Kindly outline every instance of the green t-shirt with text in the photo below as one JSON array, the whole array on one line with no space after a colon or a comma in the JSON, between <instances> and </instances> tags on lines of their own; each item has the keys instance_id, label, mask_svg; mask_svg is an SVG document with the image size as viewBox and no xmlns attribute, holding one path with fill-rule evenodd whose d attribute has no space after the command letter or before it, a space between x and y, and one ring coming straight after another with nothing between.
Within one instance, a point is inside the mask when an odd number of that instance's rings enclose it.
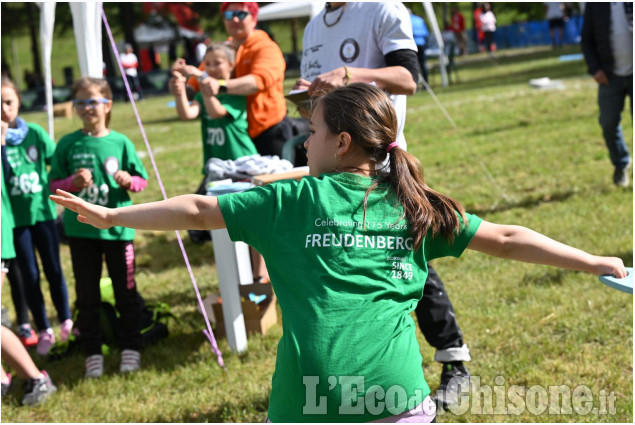
<instances>
[{"instance_id":1,"label":"green t-shirt with text","mask_svg":"<svg viewBox=\"0 0 635 425\"><path fill-rule=\"evenodd\" d=\"M47 167L55 150L55 144L43 128L33 123L28 123L28 130L24 140L19 144L14 146L6 145L7 159L11 167L11 176L9 182L8 189L16 227L31 226L39 222L57 219L57 214L55 205L49 198L50 193Z\"/></svg>"},{"instance_id":2,"label":"green t-shirt with text","mask_svg":"<svg viewBox=\"0 0 635 425\"><path fill-rule=\"evenodd\" d=\"M1 209L0 213L1 219L1 237L0 241L1 245L1 259L6 260L15 258L16 255L14 247L13 234L13 229L15 225L11 206L9 196L5 182L4 176L2 173L2 163L0 160L1 199Z\"/></svg>"},{"instance_id":3,"label":"green t-shirt with text","mask_svg":"<svg viewBox=\"0 0 635 425\"><path fill-rule=\"evenodd\" d=\"M79 191L76 195L88 202L111 208L131 205L132 202L126 189L121 188L114 180L114 174L120 170L126 171L133 176L139 176L147 180L148 175L136 152L134 145L125 135L112 130L105 137L92 137L79 130L62 137L58 144L51 162L50 180L63 179L74 174L79 168L86 168L91 171L93 181L92 185ZM93 239L116 240L133 240L135 233L134 229L117 226L107 229L99 229L76 220L77 214L67 209L64 214L64 221L65 231L68 236Z\"/></svg>"},{"instance_id":4,"label":"green t-shirt with text","mask_svg":"<svg viewBox=\"0 0 635 425\"><path fill-rule=\"evenodd\" d=\"M442 256L460 256L471 240L481 221L477 216L468 215L468 225L462 227L451 244L440 238L425 238L422 249L415 251L407 220L401 218L404 209L395 202L394 192L386 182L370 192L364 229L363 218L363 198L373 179L347 173L304 178L300 181L285 181L235 194L219 196L219 204L231 239L244 241L263 254L282 312L283 336L279 342L268 415L273 422L364 422L398 414L421 403L431 393L423 375L421 355L415 334L416 326L411 315L422 295L427 273L427 261Z\"/></svg>"},{"instance_id":5,"label":"green t-shirt with text","mask_svg":"<svg viewBox=\"0 0 635 425\"><path fill-rule=\"evenodd\" d=\"M213 157L223 160L233 159L258 153L248 133L248 128L246 106L246 97L237 95L221 94L216 97L227 110L227 115L221 118L213 119L207 113L201 92L198 92L193 99L200 104L201 131L203 146L203 168L209 159Z\"/></svg>"}]
</instances>

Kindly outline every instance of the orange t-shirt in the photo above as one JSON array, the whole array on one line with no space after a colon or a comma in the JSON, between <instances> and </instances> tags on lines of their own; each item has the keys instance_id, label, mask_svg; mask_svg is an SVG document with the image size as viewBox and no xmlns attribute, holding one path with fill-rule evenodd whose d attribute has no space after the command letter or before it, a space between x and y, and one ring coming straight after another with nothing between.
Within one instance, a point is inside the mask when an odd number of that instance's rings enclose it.
<instances>
[{"instance_id":1,"label":"orange t-shirt","mask_svg":"<svg viewBox=\"0 0 635 425\"><path fill-rule=\"evenodd\" d=\"M252 75L256 81L259 92L247 96L247 109L248 131L251 138L255 138L267 129L280 122L287 115L286 101L283 91L284 74L286 65L283 55L278 45L263 30L255 30L250 37L239 47L236 57L236 65L233 78L237 78L247 75ZM191 78L188 82L197 92L199 88L197 78ZM204 64L200 63L199 69L204 69Z\"/></svg>"}]
</instances>

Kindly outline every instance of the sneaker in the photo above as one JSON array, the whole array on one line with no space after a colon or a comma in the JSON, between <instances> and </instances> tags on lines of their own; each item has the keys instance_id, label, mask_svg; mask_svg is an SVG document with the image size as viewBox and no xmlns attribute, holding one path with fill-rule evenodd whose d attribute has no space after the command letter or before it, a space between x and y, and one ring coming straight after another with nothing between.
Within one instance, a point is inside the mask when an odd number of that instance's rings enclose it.
<instances>
[{"instance_id":1,"label":"sneaker","mask_svg":"<svg viewBox=\"0 0 635 425\"><path fill-rule=\"evenodd\" d=\"M51 347L55 342L55 337L53 332L51 328L46 329L46 330L39 332L37 347L36 352L39 354L44 356L47 355Z\"/></svg>"},{"instance_id":2,"label":"sneaker","mask_svg":"<svg viewBox=\"0 0 635 425\"><path fill-rule=\"evenodd\" d=\"M18 330L18 337L24 346L28 348L38 344L39 340L37 334L32 330L30 326L26 327L20 326Z\"/></svg>"},{"instance_id":3,"label":"sneaker","mask_svg":"<svg viewBox=\"0 0 635 425\"><path fill-rule=\"evenodd\" d=\"M10 388L12 380L11 375L12 374L7 373L7 382L2 382L1 385L1 396L4 397L8 392Z\"/></svg>"},{"instance_id":4,"label":"sneaker","mask_svg":"<svg viewBox=\"0 0 635 425\"><path fill-rule=\"evenodd\" d=\"M140 353L135 350L124 349L121 354L121 358L120 373L129 373L137 371L140 367Z\"/></svg>"},{"instance_id":5,"label":"sneaker","mask_svg":"<svg viewBox=\"0 0 635 425\"><path fill-rule=\"evenodd\" d=\"M87 357L85 361L85 367L86 371L85 376L87 378L99 378L103 375L104 365L103 367L104 357L100 354L96 354Z\"/></svg>"},{"instance_id":6,"label":"sneaker","mask_svg":"<svg viewBox=\"0 0 635 425\"><path fill-rule=\"evenodd\" d=\"M42 371L42 377L35 379L30 379L26 381L26 390L23 398L22 399L22 405L36 405L41 403L44 401L57 391L57 387L54 385L46 371Z\"/></svg>"},{"instance_id":7,"label":"sneaker","mask_svg":"<svg viewBox=\"0 0 635 425\"><path fill-rule=\"evenodd\" d=\"M446 409L448 406L458 404L460 394L469 391L469 382L471 375L462 362L451 362L449 363L443 363L443 367L440 386L436 394L437 405L439 409Z\"/></svg>"},{"instance_id":8,"label":"sneaker","mask_svg":"<svg viewBox=\"0 0 635 425\"><path fill-rule=\"evenodd\" d=\"M616 186L624 187L628 186L629 182L628 171L631 164L630 158L628 163L625 167L621 168L615 168L613 176L613 181Z\"/></svg>"},{"instance_id":9,"label":"sneaker","mask_svg":"<svg viewBox=\"0 0 635 425\"><path fill-rule=\"evenodd\" d=\"M67 319L61 323L60 328L60 338L62 342L63 342L67 341L70 334L73 328L73 322L71 319Z\"/></svg>"}]
</instances>

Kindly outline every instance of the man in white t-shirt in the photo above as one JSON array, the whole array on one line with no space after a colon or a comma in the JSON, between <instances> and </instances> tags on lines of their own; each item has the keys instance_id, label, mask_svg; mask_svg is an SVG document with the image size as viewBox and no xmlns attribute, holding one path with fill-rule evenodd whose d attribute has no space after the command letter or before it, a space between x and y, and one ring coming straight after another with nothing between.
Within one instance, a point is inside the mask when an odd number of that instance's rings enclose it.
<instances>
[{"instance_id":1,"label":"man in white t-shirt","mask_svg":"<svg viewBox=\"0 0 635 425\"><path fill-rule=\"evenodd\" d=\"M137 56L133 53L133 49L130 44L126 43L124 47L124 52L120 54L120 59L122 63L123 68L130 87L137 94L136 99L142 99L143 95L140 82L138 75L138 60Z\"/></svg>"},{"instance_id":2,"label":"man in white t-shirt","mask_svg":"<svg viewBox=\"0 0 635 425\"><path fill-rule=\"evenodd\" d=\"M397 140L402 148L407 148L403 133L406 111L406 95L412 95L416 91L419 67L409 14L404 4L387 2L375 3L332 3L327 3L325 9L308 23L304 33L301 78L296 84L295 89L308 89L310 94L319 89L329 89L353 82L372 82L389 93L395 107L399 122L399 131Z\"/></svg>"},{"instance_id":3,"label":"man in white t-shirt","mask_svg":"<svg viewBox=\"0 0 635 425\"><path fill-rule=\"evenodd\" d=\"M406 115L407 96L416 93L419 65L409 12L402 3L384 2L337 2L326 3L325 9L308 23L304 33L301 76L293 89L299 90L306 89L310 94L355 82L366 82L375 84L389 93L396 110L399 127L397 140L402 148L407 148L403 132ZM463 337L451 303L441 280L434 269L429 265L429 274L424 286L423 296L415 311L422 332L429 343L437 349L435 359L443 364L441 384L436 395L437 402L445 407L458 401L457 383L466 382L470 375L462 362L471 360L468 347L463 342Z\"/></svg>"}]
</instances>

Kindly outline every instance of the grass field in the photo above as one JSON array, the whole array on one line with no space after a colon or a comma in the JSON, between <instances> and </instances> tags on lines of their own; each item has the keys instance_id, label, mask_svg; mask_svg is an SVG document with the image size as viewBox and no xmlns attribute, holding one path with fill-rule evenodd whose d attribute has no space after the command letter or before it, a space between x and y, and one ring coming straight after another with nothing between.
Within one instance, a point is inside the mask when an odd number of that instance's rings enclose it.
<instances>
[{"instance_id":1,"label":"grass field","mask_svg":"<svg viewBox=\"0 0 635 425\"><path fill-rule=\"evenodd\" d=\"M525 225L566 243L596 254L618 256L630 267L633 263L633 189L613 186L612 169L597 121L596 84L586 75L583 61L561 62L557 56L580 51L576 46L558 50L536 49L499 52L495 61L476 55L458 67L460 82L441 89L439 74L432 75L433 89L458 126L454 130L425 91L409 98L406 134L410 151L422 160L428 184L462 201L467 210L493 222ZM480 383L494 388L494 397L514 385L526 387L527 410L502 412L509 399L489 413L474 399L464 414L448 412L438 415L438 422L633 422L633 297L605 287L592 275L500 260L469 251L460 259L439 259L434 264L445 283L473 358L467 366ZM54 363L35 356L36 363L50 372L60 391L45 405L35 408L18 407L21 390L2 400L2 422L263 422L266 416L280 323L264 336L250 336L248 353L243 357L231 353L224 339L220 343L230 376L225 380L201 331L204 325L174 233L137 232L137 284L147 300L168 302L182 323L171 322L170 337L143 351L143 370L131 376L118 375L118 351L106 357L106 375L97 381L83 379L83 357L79 354ZM138 105L168 196L194 192L200 180L201 146L198 122L178 122L175 110L167 107L170 97L154 97ZM193 245L182 231L190 260L203 297L219 289L211 244ZM588 386L596 413L579 410L555 412L539 388ZM130 105L115 104L111 127L131 137L139 151L146 151ZM438 386L441 366L433 361L434 351L419 333L424 372L433 391ZM146 191L132 196L136 203L160 199L160 193L147 156L143 159L152 177ZM563 90L536 90L527 85L530 78L561 78ZM55 119L56 138L81 126L78 119ZM62 245L62 259L73 302L74 283L67 246ZM632 151L632 118L625 112L623 123L629 147ZM43 113L32 113L23 118L46 125ZM15 318L8 289L4 291L1 300ZM614 399L614 410L602 411L602 399ZM53 319L54 309L44 284L49 316Z\"/></svg>"}]
</instances>

